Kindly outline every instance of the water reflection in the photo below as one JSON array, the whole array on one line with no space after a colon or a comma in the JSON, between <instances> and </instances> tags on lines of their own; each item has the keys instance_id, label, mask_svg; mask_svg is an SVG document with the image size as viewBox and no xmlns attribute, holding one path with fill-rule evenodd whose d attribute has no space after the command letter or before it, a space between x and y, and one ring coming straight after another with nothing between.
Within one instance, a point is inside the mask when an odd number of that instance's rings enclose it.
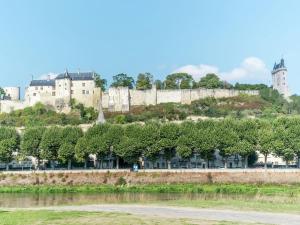
<instances>
[{"instance_id":1,"label":"water reflection","mask_svg":"<svg viewBox=\"0 0 300 225\"><path fill-rule=\"evenodd\" d=\"M96 193L92 194L80 193L54 193L42 194L22 193L18 193L14 194L8 193L10 194L0 194L0 207L39 207L48 206L65 205L88 204L101 204L108 203L112 204L116 203L120 204L121 203L149 203L162 202L183 201L196 201L218 200L241 199L247 201L271 201L273 197L254 195L249 196L245 195L207 194L200 194L190 193L186 194L164 193L155 194L151 193ZM285 198L281 199L284 203L287 199ZM292 199L295 201L295 198ZM299 198L296 199L299 201Z\"/></svg>"}]
</instances>

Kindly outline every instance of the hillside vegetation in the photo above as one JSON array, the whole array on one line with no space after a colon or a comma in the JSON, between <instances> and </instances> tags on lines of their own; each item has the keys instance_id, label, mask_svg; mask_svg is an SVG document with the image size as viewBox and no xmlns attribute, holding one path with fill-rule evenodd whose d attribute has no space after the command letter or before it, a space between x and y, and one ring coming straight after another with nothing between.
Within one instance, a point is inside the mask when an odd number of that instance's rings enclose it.
<instances>
[{"instance_id":1,"label":"hillside vegetation","mask_svg":"<svg viewBox=\"0 0 300 225\"><path fill-rule=\"evenodd\" d=\"M110 123L121 124L136 122L144 122L152 120L161 121L178 121L187 119L192 116L218 118L224 118L228 117L233 118L262 118L273 119L280 116L289 115L296 115L300 114L300 96L292 96L289 102L285 99L276 91L262 85L249 85L235 84L241 90L254 90L259 89L259 96L254 96L243 94L234 97L220 98L217 99L212 97L197 100L188 105L176 103L167 103L149 106L139 106L131 107L130 111L125 113L119 112L104 112L106 120ZM28 107L23 110L19 110L9 113L4 113L0 114L0 126L34 126L57 125L77 125L85 123L94 123L98 114L93 108L86 108L81 104L75 104L72 100L71 111L69 114L55 112L53 108L43 105L39 103L32 107Z\"/></svg>"},{"instance_id":2,"label":"hillside vegetation","mask_svg":"<svg viewBox=\"0 0 300 225\"><path fill-rule=\"evenodd\" d=\"M58 125L77 125L85 123L90 123L94 121L97 117L97 112L92 108L86 108L81 104L73 106L71 112L68 114L55 112L53 108L44 105L39 103L32 107L28 107L22 110L17 110L10 113L4 113L0 114L0 126L12 126L16 127L27 126L35 126Z\"/></svg>"},{"instance_id":3,"label":"hillside vegetation","mask_svg":"<svg viewBox=\"0 0 300 225\"><path fill-rule=\"evenodd\" d=\"M262 88L258 96L254 96L243 94L233 97L221 98L217 99L212 97L196 100L189 105L185 105L177 103L167 103L154 106L144 106L132 107L128 113L113 112L115 113L106 112L105 116L108 121L112 123L128 123L138 121L158 120L167 121L182 120L186 119L190 116L201 116L218 118L223 117L238 118L265 118L270 119L286 115L296 115L300 113L300 100L298 96L292 96L290 101L288 101L281 96L278 92L269 88Z\"/></svg>"}]
</instances>

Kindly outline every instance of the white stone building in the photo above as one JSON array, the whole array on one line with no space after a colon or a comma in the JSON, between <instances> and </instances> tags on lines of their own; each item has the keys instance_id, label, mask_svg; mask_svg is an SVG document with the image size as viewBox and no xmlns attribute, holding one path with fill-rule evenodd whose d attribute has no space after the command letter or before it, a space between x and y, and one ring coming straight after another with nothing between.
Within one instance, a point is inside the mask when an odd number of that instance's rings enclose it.
<instances>
[{"instance_id":1,"label":"white stone building","mask_svg":"<svg viewBox=\"0 0 300 225\"><path fill-rule=\"evenodd\" d=\"M287 76L288 74L287 69L285 65L284 59L281 59L280 63L276 64L278 63L275 62L272 72L272 81L273 89L276 90L286 98L288 98L290 95L288 85Z\"/></svg>"},{"instance_id":2,"label":"white stone building","mask_svg":"<svg viewBox=\"0 0 300 225\"><path fill-rule=\"evenodd\" d=\"M66 72L58 75L55 79L39 80L32 80L28 88L26 88L25 95L25 101L27 106L32 106L39 102L44 103L42 104L53 106L58 111L67 111L70 105L71 99L74 99L76 103L81 103L87 107L93 107L97 108L100 98L100 88L96 87L94 79L94 72L79 73L69 73L67 70Z\"/></svg>"},{"instance_id":3,"label":"white stone building","mask_svg":"<svg viewBox=\"0 0 300 225\"><path fill-rule=\"evenodd\" d=\"M32 80L29 85L25 90L25 98L22 102L20 99L20 88L16 87L11 87L3 88L6 94L4 99L0 101L0 112L4 112L8 113L12 111L22 109L26 107L33 106L39 102L45 105L52 106L57 112L68 112L70 108L71 99L74 99L76 103L82 103L84 106L98 108L101 97L101 89L96 87L94 79L94 72L76 73L71 73L67 72L60 74L54 79L50 79L50 78L42 80Z\"/></svg>"}]
</instances>

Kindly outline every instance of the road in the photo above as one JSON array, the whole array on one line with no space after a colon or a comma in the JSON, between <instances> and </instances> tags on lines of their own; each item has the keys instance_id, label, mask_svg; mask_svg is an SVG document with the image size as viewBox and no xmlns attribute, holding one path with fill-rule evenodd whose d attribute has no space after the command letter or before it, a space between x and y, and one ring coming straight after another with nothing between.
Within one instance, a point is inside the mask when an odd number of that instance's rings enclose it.
<instances>
[{"instance_id":1,"label":"road","mask_svg":"<svg viewBox=\"0 0 300 225\"><path fill-rule=\"evenodd\" d=\"M65 211L75 211L98 212L114 212L129 213L134 215L147 216L154 216L168 218L181 218L198 219L227 221L240 222L247 222L267 224L286 225L300 225L300 215L283 213L269 213L265 212L245 211L224 210L181 207L159 206L155 206L151 205L147 206L143 205L127 205L105 204L103 205L90 205L68 206L59 206L36 208L21 208L27 210L42 210ZM19 209L1 209L0 210L21 210Z\"/></svg>"}]
</instances>

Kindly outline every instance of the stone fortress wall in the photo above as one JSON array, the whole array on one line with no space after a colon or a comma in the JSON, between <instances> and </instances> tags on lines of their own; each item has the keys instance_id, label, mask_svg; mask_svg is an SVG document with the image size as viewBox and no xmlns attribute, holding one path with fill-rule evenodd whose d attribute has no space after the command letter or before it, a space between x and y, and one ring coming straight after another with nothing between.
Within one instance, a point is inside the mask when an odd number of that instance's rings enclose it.
<instances>
[{"instance_id":1,"label":"stone fortress wall","mask_svg":"<svg viewBox=\"0 0 300 225\"><path fill-rule=\"evenodd\" d=\"M144 106L155 105L163 103L170 103L189 104L193 101L209 97L213 97L217 98L237 96L242 93L250 95L258 95L259 91L246 91L223 89L202 89L204 88L195 89L157 90L154 85L152 89L146 90L129 89L128 87L111 87L106 92L102 92L100 88L96 87L93 72L79 73L71 73L67 72L60 74L54 79L36 80L32 80L30 84L25 91L25 96L24 100L20 100L20 87L10 87L4 88L6 95L0 102L0 112L8 113L17 110L32 106L38 103L50 106L58 112L62 112L66 113L70 112L70 108L71 100L74 99L76 103L81 103L87 107L92 107L99 111L101 103L102 108L112 112L128 112L132 106Z\"/></svg>"},{"instance_id":2,"label":"stone fortress wall","mask_svg":"<svg viewBox=\"0 0 300 225\"><path fill-rule=\"evenodd\" d=\"M258 91L251 90L247 91L223 89L205 89L201 88L197 89L169 90L157 90L155 87L148 90L142 90L130 89L126 87L109 88L107 92L103 92L98 88L92 87L90 95L82 96L84 97L77 96L76 100L80 103L84 104L87 107L94 107L97 111L101 100L102 108L111 112L128 112L132 106L144 106L155 105L163 103L172 103L189 104L193 101L206 98L207 97L213 97L217 98L238 96L240 94L259 95ZM33 97L30 91L27 89L24 101L14 98L0 101L0 112L8 113L12 111L22 109L26 107L31 106L39 102L43 103L43 104L52 106L56 108L58 99L64 99L61 93L57 96L52 96L50 91L46 93L45 91ZM69 103L67 100L64 105L64 109L56 110L62 112L68 112L69 107ZM70 95L66 92L66 99L70 99ZM75 96L73 93L71 96Z\"/></svg>"},{"instance_id":3,"label":"stone fortress wall","mask_svg":"<svg viewBox=\"0 0 300 225\"><path fill-rule=\"evenodd\" d=\"M111 88L106 92L102 94L102 108L107 109L113 112L125 112L129 111L131 106L144 106L155 105L163 103L170 103L191 104L191 102L196 100L203 99L207 97L212 97L217 98L238 96L240 94L259 95L259 92L255 90L249 90L245 91L229 89L205 89L201 88L197 89L167 90L157 90L155 87L151 89L147 90L137 90L133 89L131 90L126 87L119 87L117 88Z\"/></svg>"}]
</instances>

